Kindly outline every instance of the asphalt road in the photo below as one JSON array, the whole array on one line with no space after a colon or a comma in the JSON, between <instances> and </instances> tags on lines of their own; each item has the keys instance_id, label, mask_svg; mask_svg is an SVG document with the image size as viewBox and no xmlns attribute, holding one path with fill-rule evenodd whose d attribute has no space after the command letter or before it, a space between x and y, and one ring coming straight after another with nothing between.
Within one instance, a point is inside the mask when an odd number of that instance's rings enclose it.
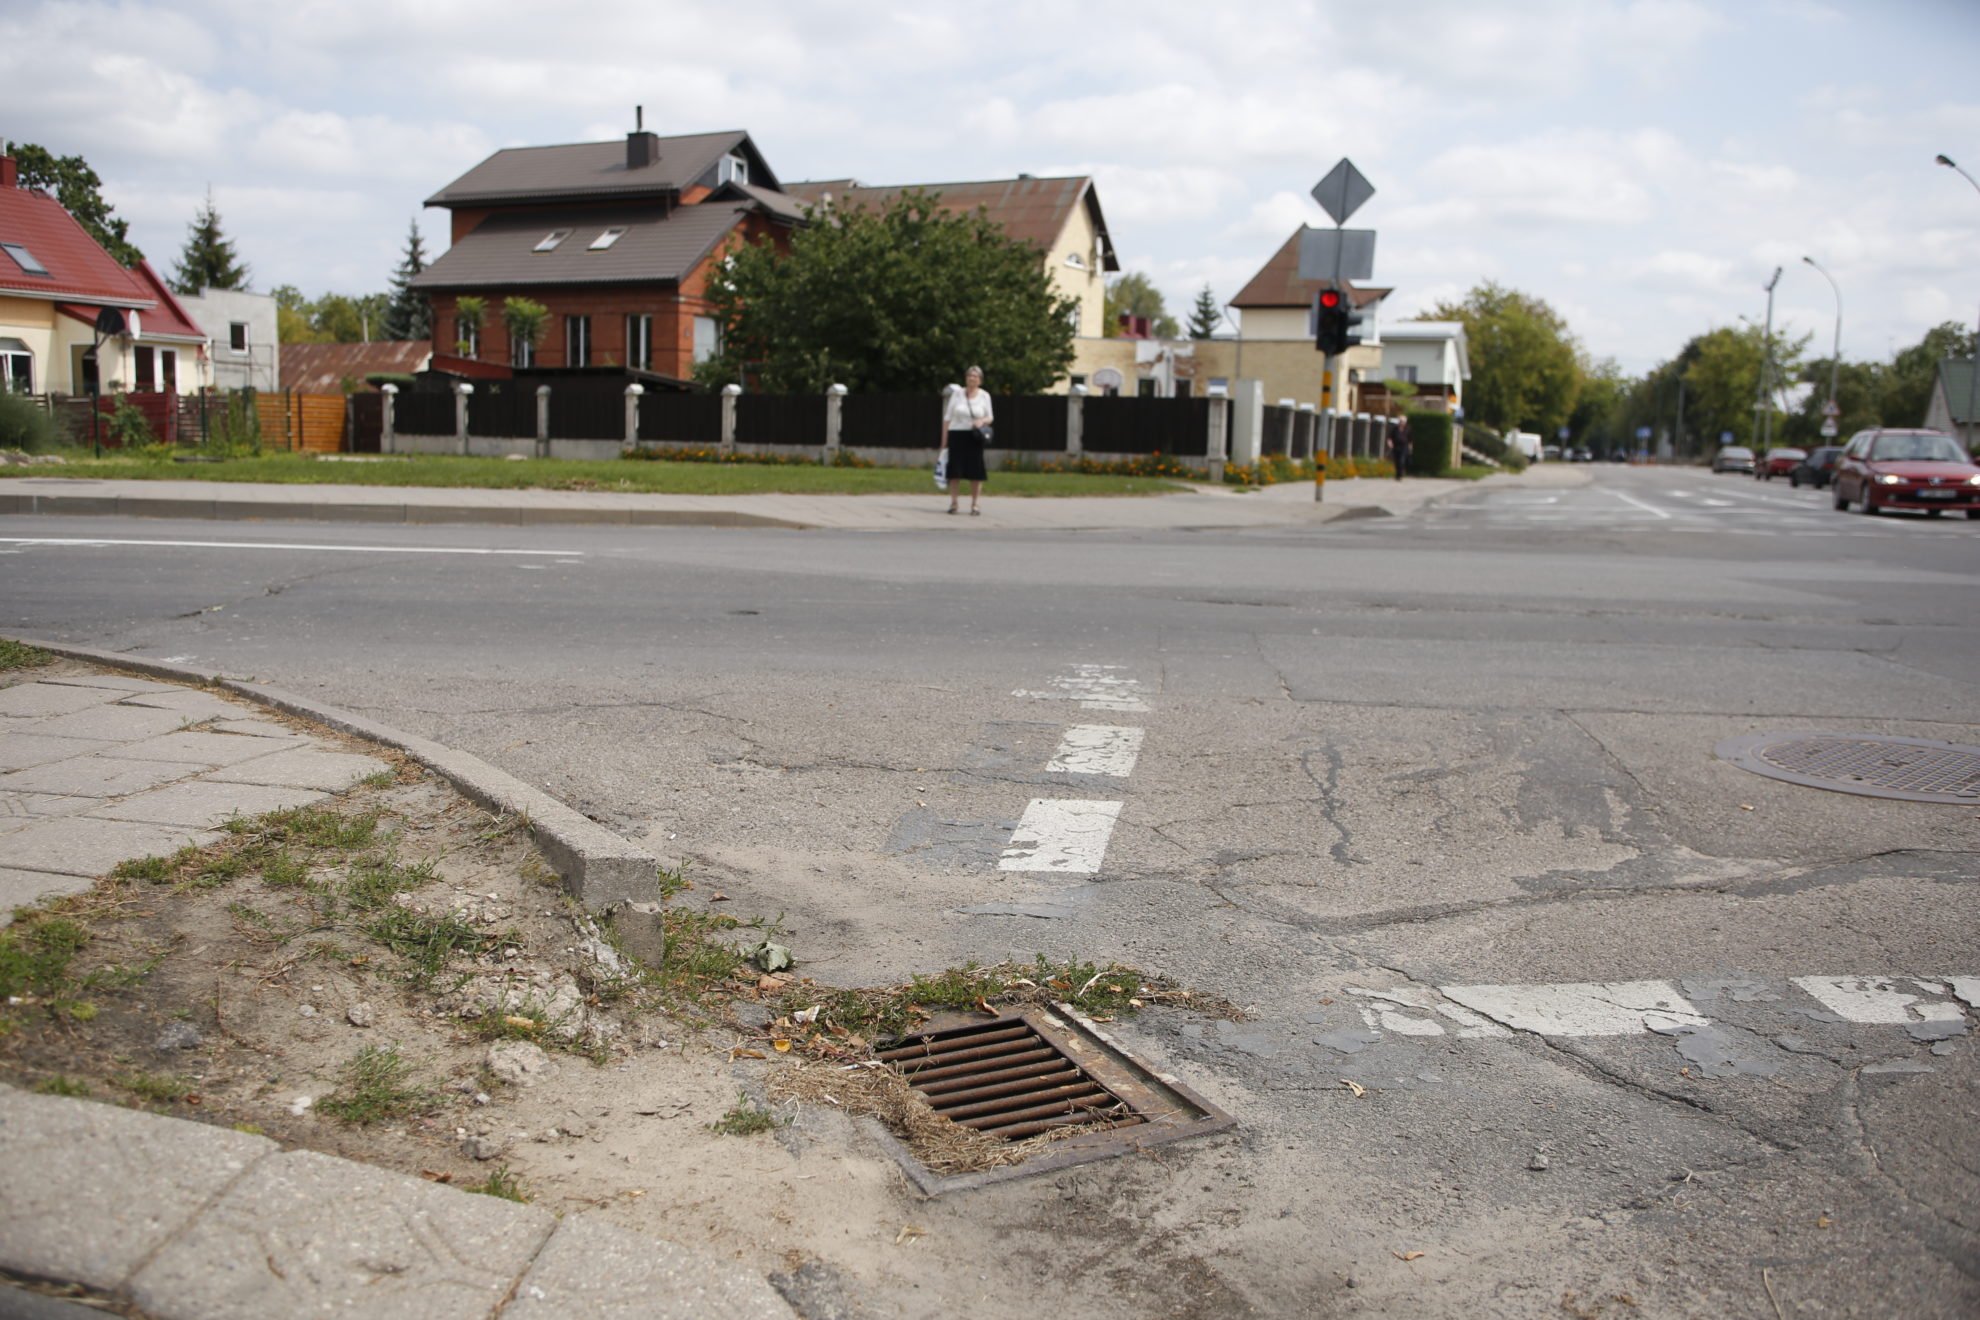
<instances>
[{"instance_id":1,"label":"asphalt road","mask_svg":"<svg viewBox=\"0 0 1980 1320\"><path fill-rule=\"evenodd\" d=\"M1240 1023L1162 1010L1116 1025L1124 1039L1241 1119L1237 1132L1189 1148L948 1199L916 1213L932 1233L912 1283L969 1280L987 1315L1027 1315L1045 1297L1120 1316L1965 1316L1980 1310L1980 1076L1966 1028L1980 1010L1980 806L1859 797L1756 776L1713 755L1738 734L1818 729L1980 744L1980 522L1833 513L1826 493L1710 473L1598 466L1587 488L1474 490L1415 515L1265 533L919 535L727 530L369 528L0 518L0 627L267 678L484 756L688 866L737 913L779 914L806 972L845 985L1036 952L1131 962L1245 1007ZM878 1314L923 1314L906 1277L859 1281Z\"/></svg>"}]
</instances>

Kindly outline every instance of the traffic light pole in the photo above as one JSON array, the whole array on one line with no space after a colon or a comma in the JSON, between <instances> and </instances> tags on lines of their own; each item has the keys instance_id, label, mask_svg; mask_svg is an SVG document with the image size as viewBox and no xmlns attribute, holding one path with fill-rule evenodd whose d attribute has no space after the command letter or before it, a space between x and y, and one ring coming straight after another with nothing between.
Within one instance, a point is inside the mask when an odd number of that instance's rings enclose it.
<instances>
[{"instance_id":1,"label":"traffic light pole","mask_svg":"<svg viewBox=\"0 0 1980 1320\"><path fill-rule=\"evenodd\" d=\"M1314 499L1316 503L1323 501L1326 473L1326 459L1330 452L1334 428L1335 403L1339 399L1341 382L1339 371L1341 356L1330 352L1323 355L1322 406L1320 413L1320 434L1314 438L1312 455L1315 475ZM1339 235L1343 225L1337 220L1332 288L1342 293L1344 306L1349 300L1343 289L1341 276L1342 246Z\"/></svg>"}]
</instances>

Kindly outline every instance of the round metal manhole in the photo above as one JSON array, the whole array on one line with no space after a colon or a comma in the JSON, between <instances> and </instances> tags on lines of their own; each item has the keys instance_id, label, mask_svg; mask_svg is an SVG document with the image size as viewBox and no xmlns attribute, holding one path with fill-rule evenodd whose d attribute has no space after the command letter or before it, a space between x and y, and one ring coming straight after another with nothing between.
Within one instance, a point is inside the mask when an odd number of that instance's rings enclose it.
<instances>
[{"instance_id":1,"label":"round metal manhole","mask_svg":"<svg viewBox=\"0 0 1980 1320\"><path fill-rule=\"evenodd\" d=\"M1980 802L1980 747L1924 739L1831 732L1788 732L1743 735L1719 743L1715 755L1745 770L1771 778L1822 789L1897 800L1959 804Z\"/></svg>"}]
</instances>

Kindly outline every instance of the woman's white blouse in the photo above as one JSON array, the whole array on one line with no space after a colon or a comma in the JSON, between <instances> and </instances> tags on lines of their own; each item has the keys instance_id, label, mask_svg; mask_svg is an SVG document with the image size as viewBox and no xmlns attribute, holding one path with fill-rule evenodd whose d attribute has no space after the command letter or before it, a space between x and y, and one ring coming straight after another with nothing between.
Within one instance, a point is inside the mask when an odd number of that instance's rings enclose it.
<instances>
[{"instance_id":1,"label":"woman's white blouse","mask_svg":"<svg viewBox=\"0 0 1980 1320\"><path fill-rule=\"evenodd\" d=\"M945 419L945 430L972 430L977 420L993 420L993 415L990 398L987 392L981 390L972 400L964 390L958 389L950 393Z\"/></svg>"}]
</instances>

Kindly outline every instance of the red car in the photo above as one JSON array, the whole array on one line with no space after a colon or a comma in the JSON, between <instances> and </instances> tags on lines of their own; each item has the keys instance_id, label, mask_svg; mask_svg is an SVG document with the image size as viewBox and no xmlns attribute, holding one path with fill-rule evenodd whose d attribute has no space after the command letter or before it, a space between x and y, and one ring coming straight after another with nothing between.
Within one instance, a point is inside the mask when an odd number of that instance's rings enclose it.
<instances>
[{"instance_id":1,"label":"red car","mask_svg":"<svg viewBox=\"0 0 1980 1320\"><path fill-rule=\"evenodd\" d=\"M1757 466L1755 475L1758 480L1770 480L1777 476L1789 476L1793 471L1807 456L1806 451L1791 447L1779 447L1769 450Z\"/></svg>"},{"instance_id":2,"label":"red car","mask_svg":"<svg viewBox=\"0 0 1980 1320\"><path fill-rule=\"evenodd\" d=\"M1846 446L1834 479L1833 507L1841 512L1857 502L1862 513L1873 515L1890 508L1922 510L1933 516L1950 509L1963 510L1968 519L1980 519L1980 469L1949 434L1924 430L1873 429L1857 433Z\"/></svg>"}]
</instances>

